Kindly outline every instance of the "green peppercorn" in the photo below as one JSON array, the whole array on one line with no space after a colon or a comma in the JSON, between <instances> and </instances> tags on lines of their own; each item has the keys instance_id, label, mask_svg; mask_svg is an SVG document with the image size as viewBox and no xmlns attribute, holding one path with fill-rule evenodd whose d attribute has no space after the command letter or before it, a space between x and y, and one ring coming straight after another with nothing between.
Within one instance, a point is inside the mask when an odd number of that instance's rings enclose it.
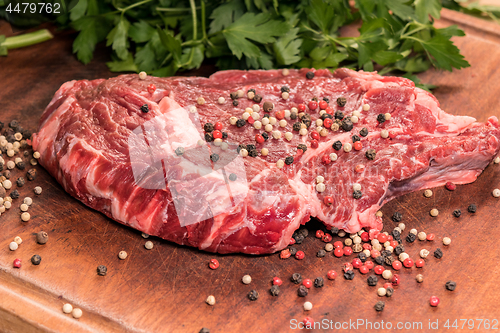
<instances>
[{"instance_id":1,"label":"green peppercorn","mask_svg":"<svg viewBox=\"0 0 500 333\"><path fill-rule=\"evenodd\" d=\"M337 105L340 107L344 107L346 105L347 101L348 100L344 97L338 97L337 100Z\"/></svg>"}]
</instances>

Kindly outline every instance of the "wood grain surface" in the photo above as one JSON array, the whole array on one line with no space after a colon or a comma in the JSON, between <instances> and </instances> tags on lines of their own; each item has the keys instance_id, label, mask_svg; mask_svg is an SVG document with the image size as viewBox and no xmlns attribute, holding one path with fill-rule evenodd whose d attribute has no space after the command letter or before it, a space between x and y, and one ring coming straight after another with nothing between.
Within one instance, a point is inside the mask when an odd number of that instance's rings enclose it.
<instances>
[{"instance_id":1,"label":"wood grain surface","mask_svg":"<svg viewBox=\"0 0 500 333\"><path fill-rule=\"evenodd\" d=\"M436 234L436 241L405 244L408 253L415 259L421 247L434 251L438 246L444 253L443 259L427 258L425 267L400 270L401 282L391 299L376 296L376 288L367 286L366 277L358 273L351 282L340 276L336 281L326 281L323 289L312 288L306 298L297 297L297 287L288 280L295 271L308 278L325 277L328 270L333 269L340 273L342 264L354 257L339 259L329 254L321 259L314 254L325 245L311 234L299 248L307 254L304 260L281 260L277 254L265 256L215 255L152 238L154 249L146 250L140 233L110 220L70 197L41 167L37 167L39 178L19 189L22 198L15 200L11 209L0 216L0 332L197 332L204 326L212 332L293 332L292 320L300 321L307 315L317 321L326 320L338 323L360 320L375 322L407 323L422 322L422 329L411 329L407 332L489 332L481 327L447 330L443 326L447 320L474 319L500 319L500 297L499 269L500 201L490 194L499 184L500 165L490 165L475 183L458 187L454 193L438 187L431 198L424 198L421 192L408 194L383 207L385 229L390 231L396 225L388 217L395 211L401 212L406 225L405 236L411 228ZM75 34L62 31L54 40L29 48L10 51L8 58L0 58L0 121L19 120L22 126L35 132L41 113L61 84L72 79L91 79L115 76L105 66L106 52L100 47L93 62L85 67L71 54L71 42ZM472 66L452 73L429 71L421 75L422 81L439 85L435 92L443 109L452 114L473 116L484 122L491 114L500 117L498 106L500 98L500 29L498 25L444 10L440 25L459 24L468 35L455 41ZM34 197L30 222L21 222L19 205L24 196ZM61 308L66 301L83 310L83 316L77 320L62 313ZM269 295L270 280L277 275L284 281L279 297ZM313 331L372 332L365 325L355 329L345 324L342 330L317 329ZM48 232L50 239L46 245L36 244L34 233L41 230ZM17 251L9 251L8 245L16 235L24 240ZM257 289L261 297L253 303L245 297L251 289ZM379 314L372 308L379 299L386 302L385 310ZM217 258L221 264L218 270L209 270L208 263L211 258ZM444 288L447 280L457 281L457 288L453 293ZM105 277L96 275L96 267L102 264L109 268ZM441 303L435 308L428 306L431 295L439 296ZM43 259L39 266L32 265L29 258L38 253ZM213 306L206 305L205 298L212 293L218 302ZM0 34L10 34L11 30L5 22L0 22ZM253 279L250 285L243 285L240 278L249 273ZM467 213L467 207L472 202L479 206L476 214ZM23 261L21 269L14 269L11 264L16 257ZM313 310L305 312L302 306L306 300L314 304ZM127 260L121 260L116 256L122 249L129 253ZM439 330L429 330L429 321L439 321ZM451 237L453 243L446 247L440 243L445 236ZM35 185L43 186L43 193L38 196L32 192ZM419 284L414 280L417 273L424 274L424 282ZM435 219L428 214L433 207L441 212ZM461 218L451 216L454 209L462 209ZM313 221L308 225L311 231L317 230L319 224ZM15 179L25 173L16 170L11 178ZM209 66L203 75L214 70ZM395 328L378 331L391 332Z\"/></svg>"}]
</instances>

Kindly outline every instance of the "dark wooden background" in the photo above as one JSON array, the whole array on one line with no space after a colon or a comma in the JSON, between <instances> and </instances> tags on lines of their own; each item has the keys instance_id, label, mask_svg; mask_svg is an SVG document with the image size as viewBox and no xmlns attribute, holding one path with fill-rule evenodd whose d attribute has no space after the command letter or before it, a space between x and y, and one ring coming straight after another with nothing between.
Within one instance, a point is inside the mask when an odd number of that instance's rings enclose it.
<instances>
[{"instance_id":1,"label":"dark wooden background","mask_svg":"<svg viewBox=\"0 0 500 333\"><path fill-rule=\"evenodd\" d=\"M424 198L421 192L403 196L382 208L386 217L399 210L408 229L413 228L437 235L435 242L416 242L405 247L414 259L421 248L442 248L445 256L440 260L428 257L425 267L400 270L401 282L392 298L383 298L387 305L382 313L374 312L373 305L381 298L376 295L376 288L367 286L366 277L358 273L352 282L340 277L334 282L327 280L323 289L311 289L306 299L297 297L296 288L288 279L296 271L309 278L324 277L329 269L341 270L341 264L353 258L335 259L331 254L321 259L314 255L325 244L310 236L299 248L307 253L304 260L280 260L277 254L268 256L214 255L153 238L154 249L149 251L144 248L145 241L138 232L114 222L71 198L42 168L38 167L39 177L19 190L22 198L29 195L35 200L30 210L32 218L27 224L20 221L19 200L0 219L0 331L13 332L197 332L204 326L212 332L290 332L290 320L311 316L316 322L325 319L342 322L361 319L370 321L423 322L423 329L414 332L429 332L428 321L439 320L440 333L447 319L500 319L500 255L500 202L490 194L499 184L500 165L490 165L474 184L460 186L453 193L439 187L432 198ZM0 121L19 120L23 127L36 130L39 117L61 84L71 79L91 79L115 76L105 67L106 53L100 46L92 63L84 67L71 53L72 32L57 33L55 40L21 50L12 50L8 57L0 57ZM458 23L467 33L467 37L455 41L472 66L452 73L429 71L419 76L426 82L439 85L435 92L443 109L453 114L473 116L484 122L490 114L499 117L500 85L500 26L452 12L444 11L440 26ZM78 320L62 313L61 308L65 301L83 309L83 317ZM284 280L280 297L272 297L268 292L273 275ZM36 244L34 233L40 230L48 231L50 239L46 245ZM16 252L9 251L8 245L16 235L25 240ZM252 289L257 289L261 296L256 302L250 302L245 295ZM217 258L221 265L217 271L210 270L207 265L210 258ZM101 264L108 266L107 277L96 276L96 267ZM436 308L429 307L429 298L432 294L441 298L441 304ZM34 253L42 256L42 265L34 266L28 261ZM444 285L447 280L457 281L456 292L446 291ZM13 34L8 25L0 20L0 34ZM204 303L209 294L214 294L218 303L211 307ZM11 268L14 257L24 260L21 270ZM241 277L249 273L254 280L249 286L241 284ZM478 212L473 215L466 212L469 203L478 204ZM306 313L302 307L304 301L313 302L314 309ZM35 196L32 191L35 184L43 187L43 195ZM424 274L425 282L417 285L414 277L419 273ZM444 248L440 239L451 236L452 244ZM123 249L130 255L126 260L119 260L117 255ZM459 219L452 217L452 211L458 208L464 213ZM433 219L428 212L437 207L441 214ZM387 231L396 225L384 216ZM314 231L319 225L312 223L309 228ZM14 180L23 173L16 171ZM352 331L365 332L364 327ZM477 328L468 331L486 332Z\"/></svg>"}]
</instances>

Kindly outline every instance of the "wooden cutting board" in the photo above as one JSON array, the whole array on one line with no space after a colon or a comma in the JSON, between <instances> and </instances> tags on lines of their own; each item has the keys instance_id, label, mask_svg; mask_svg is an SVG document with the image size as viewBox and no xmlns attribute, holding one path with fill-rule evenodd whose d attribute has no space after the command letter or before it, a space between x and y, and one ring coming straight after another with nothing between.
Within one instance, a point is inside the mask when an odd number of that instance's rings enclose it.
<instances>
[{"instance_id":1,"label":"wooden cutting board","mask_svg":"<svg viewBox=\"0 0 500 333\"><path fill-rule=\"evenodd\" d=\"M474 184L459 186L454 193L438 187L431 198L424 198L421 192L409 194L391 202L383 208L386 231L396 226L388 217L395 211L402 212L407 231L411 228L436 234L436 241L405 244L408 253L415 259L420 248L442 248L445 256L440 260L429 257L425 267L400 270L401 282L392 298L381 298L376 295L376 288L367 286L366 277L358 273L351 282L341 277L334 281L327 280L323 289L312 288L306 299L297 297L297 286L288 281L292 273L297 272L308 278L324 277L329 269L341 270L341 264L354 258L336 259L331 254L319 259L314 255L325 244L312 236L319 224L310 224L311 234L299 248L307 253L304 260L280 260L278 256L214 255L153 238L154 248L149 251L144 248L145 241L138 232L114 222L70 197L42 168L37 167L39 178L20 189L21 197L30 196L34 199L29 223L20 222L19 199L0 218L0 332L197 332L204 326L212 332L293 332L293 320L301 321L305 316L337 323L361 320L375 322L407 323L422 322L422 332L430 331L428 321L438 321L440 332L448 319L462 325L461 319L500 319L499 295L500 203L490 192L499 185L500 165L490 165ZM7 58L0 58L0 121L19 120L22 126L36 131L39 117L61 84L72 79L91 79L115 76L105 67L106 53L100 47L92 64L84 66L73 57L70 49L74 33L62 32L52 41L24 49L11 51ZM430 71L420 75L424 82L439 85L435 92L443 109L453 114L473 116L484 122L490 114L500 117L498 106L500 92L500 26L444 9L440 25L457 24L466 31L467 37L456 39L456 44L473 66L453 73ZM78 320L62 313L61 308L66 301L83 310L83 317ZM279 298L269 295L270 281L276 275L284 280ZM48 232L50 239L46 245L36 244L34 233L41 230ZM24 239L18 250L9 252L8 245L16 235ZM260 298L253 303L245 297L251 289L259 290ZM458 286L455 292L446 291L444 286L447 280L455 280ZM379 299L386 302L385 310L378 314L372 307ZM210 270L207 264L211 258L217 258L222 266L216 270ZM433 295L440 297L441 303L437 308L429 307L429 298ZM102 264L109 268L106 277L96 275L96 267ZM43 259L39 266L32 265L29 258L38 253ZM243 285L240 280L245 273L253 276L251 285ZM306 313L301 306L305 300L312 302L315 308ZM209 294L215 295L217 302L213 307L204 303ZM479 206L476 214L467 213L467 207L472 202ZM11 264L16 257L22 259L22 269L14 269ZM6 22L0 22L0 33L11 33ZM117 255L122 249L130 254L126 260L119 260ZM452 244L445 248L440 241L446 236L451 237ZM38 196L32 193L35 185L43 186L43 193ZM457 219L451 215L454 209L462 209L462 217ZM429 215L431 208L438 208L441 214L435 218ZM419 284L414 281L417 273L423 274L425 281ZM485 332L476 321L472 331ZM200 75L209 74L214 68L206 67ZM370 331L364 326L359 326L357 332ZM15 172L14 180L23 173ZM356 331L351 326L343 331Z\"/></svg>"}]
</instances>

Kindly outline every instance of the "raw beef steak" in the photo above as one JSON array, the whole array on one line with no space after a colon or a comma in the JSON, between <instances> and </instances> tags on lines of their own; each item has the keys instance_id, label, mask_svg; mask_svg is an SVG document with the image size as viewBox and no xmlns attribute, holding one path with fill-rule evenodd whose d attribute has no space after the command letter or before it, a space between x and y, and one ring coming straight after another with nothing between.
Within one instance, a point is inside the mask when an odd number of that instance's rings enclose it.
<instances>
[{"instance_id":1,"label":"raw beef steak","mask_svg":"<svg viewBox=\"0 0 500 333\"><path fill-rule=\"evenodd\" d=\"M343 69L335 71L317 70L313 76L303 69L286 74L281 71L221 71L209 77L140 78L136 75L125 75L106 80L66 82L57 92L41 118L39 131L34 137L34 146L41 154L39 161L58 181L68 193L111 218L146 233L211 252L271 253L287 247L294 231L312 217L318 217L328 228L336 227L353 233L365 228L374 236L382 227L382 220L374 215L384 203L404 193L442 185L448 181L460 184L473 182L499 151L500 129L497 118L491 117L487 123L477 123L474 118L450 115L441 110L437 99L405 79Z\"/></svg>"}]
</instances>

